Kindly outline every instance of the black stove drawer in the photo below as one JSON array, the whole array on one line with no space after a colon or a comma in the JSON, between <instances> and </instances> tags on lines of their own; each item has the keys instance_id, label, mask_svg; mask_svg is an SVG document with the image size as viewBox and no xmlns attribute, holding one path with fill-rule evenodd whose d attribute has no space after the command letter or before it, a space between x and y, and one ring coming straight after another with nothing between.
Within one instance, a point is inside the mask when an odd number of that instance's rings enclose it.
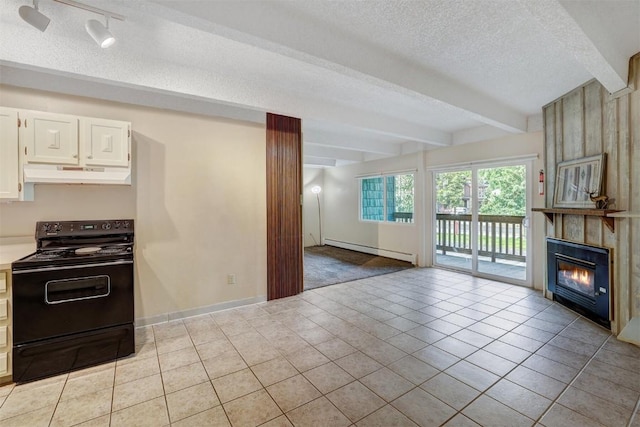
<instances>
[{"instance_id":1,"label":"black stove drawer","mask_svg":"<svg viewBox=\"0 0 640 427\"><path fill-rule=\"evenodd\" d=\"M15 344L22 344L133 322L134 317L133 274L133 260L123 260L104 263L71 266L13 271L13 327Z\"/></svg>"}]
</instances>

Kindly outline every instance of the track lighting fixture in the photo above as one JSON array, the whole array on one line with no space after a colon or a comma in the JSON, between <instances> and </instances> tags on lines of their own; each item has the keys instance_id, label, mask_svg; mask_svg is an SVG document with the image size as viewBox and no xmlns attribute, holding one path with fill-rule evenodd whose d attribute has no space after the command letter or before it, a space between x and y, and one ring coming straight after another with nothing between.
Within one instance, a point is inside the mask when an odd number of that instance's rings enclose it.
<instances>
[{"instance_id":1,"label":"track lighting fixture","mask_svg":"<svg viewBox=\"0 0 640 427\"><path fill-rule=\"evenodd\" d=\"M92 19L86 22L85 27L88 33L101 48L107 48L115 43L115 39L109 30L109 22L107 17L105 17L106 26L100 22L96 20Z\"/></svg>"},{"instance_id":2,"label":"track lighting fixture","mask_svg":"<svg viewBox=\"0 0 640 427\"><path fill-rule=\"evenodd\" d=\"M85 25L85 28L88 33L101 48L107 48L114 44L116 39L109 30L109 18L125 21L125 16L81 3L74 0L52 0L55 2L74 7L100 15L105 18L105 26L100 21L93 19L88 20ZM27 6L20 6L19 13L23 20L41 31L45 31L50 21L48 17L39 12L38 6L39 0L33 0L33 7Z\"/></svg>"},{"instance_id":3,"label":"track lighting fixture","mask_svg":"<svg viewBox=\"0 0 640 427\"><path fill-rule=\"evenodd\" d=\"M39 30L43 32L45 31L50 22L49 18L40 12L38 6L39 0L33 0L33 7L27 6L21 6L19 9L19 14L23 20Z\"/></svg>"}]
</instances>

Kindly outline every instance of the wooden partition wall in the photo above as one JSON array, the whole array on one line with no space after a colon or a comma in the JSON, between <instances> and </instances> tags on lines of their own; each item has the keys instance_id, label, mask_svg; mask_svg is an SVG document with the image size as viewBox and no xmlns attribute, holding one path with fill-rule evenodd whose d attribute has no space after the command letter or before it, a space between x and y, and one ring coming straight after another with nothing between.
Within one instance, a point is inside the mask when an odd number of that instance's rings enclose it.
<instances>
[{"instance_id":1,"label":"wooden partition wall","mask_svg":"<svg viewBox=\"0 0 640 427\"><path fill-rule=\"evenodd\" d=\"M302 209L301 202L302 186L301 119L267 113L266 158L267 210L267 296L269 300L295 295L303 291L303 248Z\"/></svg>"}]
</instances>

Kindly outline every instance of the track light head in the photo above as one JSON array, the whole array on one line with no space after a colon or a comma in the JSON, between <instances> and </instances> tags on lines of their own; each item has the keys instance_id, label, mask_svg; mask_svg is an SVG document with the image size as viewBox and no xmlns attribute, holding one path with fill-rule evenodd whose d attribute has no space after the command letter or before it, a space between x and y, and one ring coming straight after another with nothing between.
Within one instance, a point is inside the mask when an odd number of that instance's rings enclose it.
<instances>
[{"instance_id":1,"label":"track light head","mask_svg":"<svg viewBox=\"0 0 640 427\"><path fill-rule=\"evenodd\" d=\"M27 6L21 6L19 9L19 14L23 20L44 33L50 22L50 19L39 11L38 6L38 0L33 0L33 7Z\"/></svg>"},{"instance_id":2,"label":"track light head","mask_svg":"<svg viewBox=\"0 0 640 427\"><path fill-rule=\"evenodd\" d=\"M85 27L88 33L101 48L107 48L111 46L115 43L115 38L110 32L108 28L108 19L106 20L107 26L96 20L91 19L86 22Z\"/></svg>"}]
</instances>

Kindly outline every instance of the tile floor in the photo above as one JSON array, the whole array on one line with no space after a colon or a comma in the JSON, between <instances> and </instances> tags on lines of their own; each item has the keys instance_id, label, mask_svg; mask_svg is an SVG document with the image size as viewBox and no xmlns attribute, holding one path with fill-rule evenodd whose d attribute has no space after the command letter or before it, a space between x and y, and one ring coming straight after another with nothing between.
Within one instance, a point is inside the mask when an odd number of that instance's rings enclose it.
<instances>
[{"instance_id":1,"label":"tile floor","mask_svg":"<svg viewBox=\"0 0 640 427\"><path fill-rule=\"evenodd\" d=\"M0 387L0 426L7 426L268 426L563 426L640 426L640 348L617 341L605 330L528 289L436 269L414 269L313 290L291 298L137 329L137 355L108 364L22 385Z\"/></svg>"}]
</instances>

